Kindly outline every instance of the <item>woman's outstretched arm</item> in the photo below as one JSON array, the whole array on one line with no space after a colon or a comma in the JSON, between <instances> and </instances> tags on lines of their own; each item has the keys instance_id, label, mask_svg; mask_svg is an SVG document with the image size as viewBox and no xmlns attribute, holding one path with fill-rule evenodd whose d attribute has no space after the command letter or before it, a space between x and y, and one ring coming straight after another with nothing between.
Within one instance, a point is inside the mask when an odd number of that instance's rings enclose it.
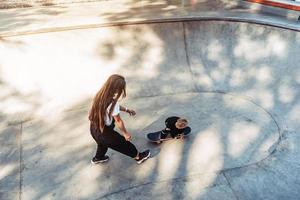
<instances>
[{"instance_id":1,"label":"woman's outstretched arm","mask_svg":"<svg viewBox=\"0 0 300 200\"><path fill-rule=\"evenodd\" d=\"M130 133L128 132L127 131L125 127L125 125L123 121L120 116L121 115L115 115L117 116L112 116L114 117L116 126L119 128L122 134L128 142L129 141L130 141L132 137Z\"/></svg>"},{"instance_id":2,"label":"woman's outstretched arm","mask_svg":"<svg viewBox=\"0 0 300 200\"><path fill-rule=\"evenodd\" d=\"M129 109L126 107L120 105L120 109L121 111L129 113L132 117L133 116L137 113L132 109Z\"/></svg>"}]
</instances>

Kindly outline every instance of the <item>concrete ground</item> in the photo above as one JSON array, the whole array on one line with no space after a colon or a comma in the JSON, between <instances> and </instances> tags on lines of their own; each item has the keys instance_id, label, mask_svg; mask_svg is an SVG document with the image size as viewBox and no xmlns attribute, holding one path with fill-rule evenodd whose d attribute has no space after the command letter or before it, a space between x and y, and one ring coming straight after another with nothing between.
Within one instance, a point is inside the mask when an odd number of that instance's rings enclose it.
<instances>
[{"instance_id":1,"label":"concrete ground","mask_svg":"<svg viewBox=\"0 0 300 200\"><path fill-rule=\"evenodd\" d=\"M289 199L296 200L300 198L300 116L300 56L300 41L299 24L291 19L251 9L238 1L215 1L181 4L186 1L155 2L142 1L144 7L140 12L136 7L137 3L118 4L104 3L109 10L90 9L92 4L84 4L62 8L68 11L60 12L61 7L37 8L0 11L0 100L0 199L56 199L60 200L71 199L209 199ZM153 156L141 165L119 153L109 150L110 162L99 165L91 165L90 160L94 155L96 146L89 133L88 112L93 96L111 73L120 73L126 77L128 97L119 103L137 111L135 118L122 114L126 126L133 136L133 142L139 150L150 148ZM173 115L186 116L192 128L192 135L184 140L172 140L159 145L148 143L145 139L146 133L164 128L164 118ZM133 12L141 16L131 16Z\"/></svg>"}]
</instances>

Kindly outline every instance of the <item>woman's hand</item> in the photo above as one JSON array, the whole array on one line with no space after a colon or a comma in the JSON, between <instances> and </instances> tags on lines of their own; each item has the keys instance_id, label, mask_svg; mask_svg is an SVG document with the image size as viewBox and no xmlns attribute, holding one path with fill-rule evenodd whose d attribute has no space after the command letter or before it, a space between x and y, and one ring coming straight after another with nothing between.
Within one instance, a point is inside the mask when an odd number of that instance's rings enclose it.
<instances>
[{"instance_id":1,"label":"woman's hand","mask_svg":"<svg viewBox=\"0 0 300 200\"><path fill-rule=\"evenodd\" d=\"M135 111L131 109L127 109L127 113L128 112L130 116L133 116L137 113Z\"/></svg>"},{"instance_id":2,"label":"woman's hand","mask_svg":"<svg viewBox=\"0 0 300 200\"><path fill-rule=\"evenodd\" d=\"M127 132L128 133L124 133L124 137L126 141L130 141L132 138L131 134Z\"/></svg>"}]
</instances>

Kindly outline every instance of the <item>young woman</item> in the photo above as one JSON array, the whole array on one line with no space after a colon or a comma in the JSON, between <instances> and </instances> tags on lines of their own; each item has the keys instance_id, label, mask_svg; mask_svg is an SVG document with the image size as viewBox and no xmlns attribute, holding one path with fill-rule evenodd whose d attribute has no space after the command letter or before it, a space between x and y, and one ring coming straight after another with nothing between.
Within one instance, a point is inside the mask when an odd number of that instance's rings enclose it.
<instances>
[{"instance_id":1,"label":"young woman","mask_svg":"<svg viewBox=\"0 0 300 200\"><path fill-rule=\"evenodd\" d=\"M90 131L92 136L97 144L97 149L96 154L91 161L92 164L96 164L108 161L109 158L106 154L108 148L110 148L128 156L135 159L139 165L150 157L150 149L139 153L136 148L130 141L132 136L126 129L123 121L120 116L120 111L126 112L131 116L135 115L135 111L119 105L118 100L121 96L126 98L126 83L124 77L116 74L113 75L111 75L102 87L97 93L94 98L92 106L90 112L89 116L90 124ZM115 124L121 130L122 136L114 130Z\"/></svg>"}]
</instances>

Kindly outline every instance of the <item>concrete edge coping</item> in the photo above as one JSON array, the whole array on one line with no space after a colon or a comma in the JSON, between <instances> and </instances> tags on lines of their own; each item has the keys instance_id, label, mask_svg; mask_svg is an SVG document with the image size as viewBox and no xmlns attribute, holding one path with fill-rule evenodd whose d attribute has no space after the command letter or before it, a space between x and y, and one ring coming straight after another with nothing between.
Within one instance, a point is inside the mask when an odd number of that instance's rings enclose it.
<instances>
[{"instance_id":1,"label":"concrete edge coping","mask_svg":"<svg viewBox=\"0 0 300 200\"><path fill-rule=\"evenodd\" d=\"M275 27L296 31L300 31L300 22L296 21L289 20L285 18L278 16L273 16L265 14L254 13L250 13L245 11L234 11L236 12L228 11L218 12L216 11L202 12L200 16L184 16L164 18L150 19L142 19L127 20L104 23L95 24L79 25L59 27L43 28L34 30L22 31L9 31L0 33L0 38L4 38L25 35L29 35L46 33L53 32L58 32L74 30L107 27L130 25L148 24L159 23L184 22L187 21L224 21L241 22L250 23Z\"/></svg>"}]
</instances>

